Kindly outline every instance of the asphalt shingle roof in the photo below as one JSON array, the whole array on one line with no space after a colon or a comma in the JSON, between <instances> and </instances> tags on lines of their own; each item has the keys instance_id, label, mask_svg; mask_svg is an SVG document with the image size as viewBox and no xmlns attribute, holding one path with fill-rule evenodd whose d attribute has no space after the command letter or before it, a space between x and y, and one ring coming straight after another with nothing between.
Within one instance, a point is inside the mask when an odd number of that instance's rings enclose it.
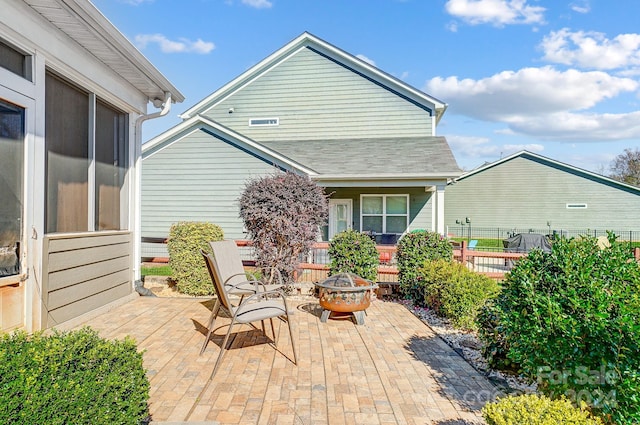
<instances>
[{"instance_id":1,"label":"asphalt shingle roof","mask_svg":"<svg viewBox=\"0 0 640 425\"><path fill-rule=\"evenodd\" d=\"M461 172L444 137L412 137L408 138L386 138L362 139L265 141L259 143L321 174L334 175L346 174L353 175L410 175L423 174L428 176Z\"/></svg>"}]
</instances>

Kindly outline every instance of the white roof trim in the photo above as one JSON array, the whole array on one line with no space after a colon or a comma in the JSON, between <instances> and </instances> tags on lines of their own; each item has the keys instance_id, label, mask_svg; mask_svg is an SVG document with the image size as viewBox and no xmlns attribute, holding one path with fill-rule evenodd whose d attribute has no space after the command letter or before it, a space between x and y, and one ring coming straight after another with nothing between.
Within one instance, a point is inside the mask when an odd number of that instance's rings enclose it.
<instances>
[{"instance_id":1,"label":"white roof trim","mask_svg":"<svg viewBox=\"0 0 640 425\"><path fill-rule=\"evenodd\" d=\"M251 139L201 115L197 115L187 120L186 120L147 142L142 145L142 152L143 154L151 149L159 146L172 138L183 135L170 143L167 146L183 138L188 134L194 133L189 129L196 129L203 125L223 134L247 146L253 150L278 161L311 177L317 176L317 172L282 155L277 152L267 148Z\"/></svg>"},{"instance_id":2,"label":"white roof trim","mask_svg":"<svg viewBox=\"0 0 640 425\"><path fill-rule=\"evenodd\" d=\"M184 101L184 96L115 26L88 0L24 0L32 9L80 45L108 67L128 81L151 100L155 98L164 99L166 92L171 93L172 102L177 103Z\"/></svg>"},{"instance_id":3,"label":"white roof trim","mask_svg":"<svg viewBox=\"0 0 640 425\"><path fill-rule=\"evenodd\" d=\"M180 117L186 119L203 112L218 103L230 94L269 70L280 62L293 55L303 47L311 46L321 50L329 56L349 65L371 78L384 83L417 102L427 105L433 109L438 122L448 105L447 104L411 86L370 64L346 52L307 32L305 32L246 71L183 113Z\"/></svg>"},{"instance_id":4,"label":"white roof trim","mask_svg":"<svg viewBox=\"0 0 640 425\"><path fill-rule=\"evenodd\" d=\"M455 181L461 180L490 168L491 168L520 156L528 156L536 158L542 161L546 162L583 174L587 175L600 180L627 188L640 193L640 188L587 170L564 163L529 151L523 150L500 159L491 163L486 164L468 172L455 179Z\"/></svg>"}]
</instances>

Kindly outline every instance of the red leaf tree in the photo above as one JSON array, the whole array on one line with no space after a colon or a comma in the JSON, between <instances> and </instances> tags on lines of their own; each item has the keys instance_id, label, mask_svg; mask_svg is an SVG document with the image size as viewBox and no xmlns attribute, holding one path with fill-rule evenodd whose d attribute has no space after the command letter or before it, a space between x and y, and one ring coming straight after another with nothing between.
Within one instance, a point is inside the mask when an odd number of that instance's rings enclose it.
<instances>
[{"instance_id":1,"label":"red leaf tree","mask_svg":"<svg viewBox=\"0 0 640 425\"><path fill-rule=\"evenodd\" d=\"M296 174L292 172L278 172L272 175L256 178L246 183L245 188L239 200L240 214L254 246L259 267L274 267L279 270L285 283L289 285L294 284L294 273L298 264L309 252L319 233L320 226L325 225L328 215L328 197L321 188L307 176Z\"/></svg>"}]
</instances>

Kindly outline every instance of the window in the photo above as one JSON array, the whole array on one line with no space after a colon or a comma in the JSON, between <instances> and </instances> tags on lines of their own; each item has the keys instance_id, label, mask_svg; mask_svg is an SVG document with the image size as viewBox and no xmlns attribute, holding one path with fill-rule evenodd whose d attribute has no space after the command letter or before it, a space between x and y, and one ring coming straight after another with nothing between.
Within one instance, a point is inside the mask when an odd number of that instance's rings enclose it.
<instances>
[{"instance_id":1,"label":"window","mask_svg":"<svg viewBox=\"0 0 640 425\"><path fill-rule=\"evenodd\" d=\"M361 195L361 231L371 231L377 233L388 233L401 234L407 229L409 221L409 195Z\"/></svg>"},{"instance_id":2,"label":"window","mask_svg":"<svg viewBox=\"0 0 640 425\"><path fill-rule=\"evenodd\" d=\"M31 81L31 56L25 54L0 40L0 66L30 81Z\"/></svg>"},{"instance_id":3,"label":"window","mask_svg":"<svg viewBox=\"0 0 640 425\"><path fill-rule=\"evenodd\" d=\"M585 203L567 203L566 206L567 209L585 209L587 208L587 204Z\"/></svg>"},{"instance_id":4,"label":"window","mask_svg":"<svg viewBox=\"0 0 640 425\"><path fill-rule=\"evenodd\" d=\"M279 118L257 118L255 119L250 119L249 122L249 126L278 126L279 124Z\"/></svg>"},{"instance_id":5,"label":"window","mask_svg":"<svg viewBox=\"0 0 640 425\"><path fill-rule=\"evenodd\" d=\"M19 257L20 253L19 244L22 238L23 184L24 163L23 159L25 130L25 109L0 100L0 235L0 277L15 275L20 273L20 264Z\"/></svg>"},{"instance_id":6,"label":"window","mask_svg":"<svg viewBox=\"0 0 640 425\"><path fill-rule=\"evenodd\" d=\"M46 186L46 229L47 233L104 230L117 230L124 227L121 218L123 207L121 200L129 198L123 191L128 159L126 155L128 144L127 135L128 115L116 110L91 94L48 72L46 76L45 107ZM88 219L94 211L94 219Z\"/></svg>"},{"instance_id":7,"label":"window","mask_svg":"<svg viewBox=\"0 0 640 425\"><path fill-rule=\"evenodd\" d=\"M96 105L95 170L95 210L96 221L95 226L96 230L118 230L122 228L120 217L121 204L120 199L124 196L123 191L128 160L126 147L128 123L128 115L113 108L99 100Z\"/></svg>"}]
</instances>

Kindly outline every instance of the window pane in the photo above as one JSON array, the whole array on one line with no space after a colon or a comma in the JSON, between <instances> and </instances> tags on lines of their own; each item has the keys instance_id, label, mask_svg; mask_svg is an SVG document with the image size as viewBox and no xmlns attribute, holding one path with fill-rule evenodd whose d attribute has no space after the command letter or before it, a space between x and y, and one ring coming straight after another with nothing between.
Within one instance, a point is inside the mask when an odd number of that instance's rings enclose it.
<instances>
[{"instance_id":1,"label":"window pane","mask_svg":"<svg viewBox=\"0 0 640 425\"><path fill-rule=\"evenodd\" d=\"M26 56L8 45L0 41L0 66L24 78L27 78L26 67Z\"/></svg>"},{"instance_id":2,"label":"window pane","mask_svg":"<svg viewBox=\"0 0 640 425\"><path fill-rule=\"evenodd\" d=\"M383 204L382 197L378 196L366 196L362 198L362 214L382 214L383 210L382 206Z\"/></svg>"},{"instance_id":3,"label":"window pane","mask_svg":"<svg viewBox=\"0 0 640 425\"><path fill-rule=\"evenodd\" d=\"M387 196L386 201L386 210L387 214L407 214L407 196Z\"/></svg>"},{"instance_id":4,"label":"window pane","mask_svg":"<svg viewBox=\"0 0 640 425\"><path fill-rule=\"evenodd\" d=\"M120 218L121 206L121 199L126 199L122 191L124 185L127 161L127 136L128 118L127 114L118 111L99 101L96 106L96 146L95 151L96 169L95 180L96 184L95 191L96 230L119 230L124 227Z\"/></svg>"},{"instance_id":5,"label":"window pane","mask_svg":"<svg viewBox=\"0 0 640 425\"><path fill-rule=\"evenodd\" d=\"M19 251L19 244L21 240L21 227L23 204L23 177L24 126L24 109L11 104L0 101L0 233L0 277L18 274L20 273Z\"/></svg>"},{"instance_id":6,"label":"window pane","mask_svg":"<svg viewBox=\"0 0 640 425\"><path fill-rule=\"evenodd\" d=\"M372 231L378 233L383 233L382 224L382 216L367 216L363 218L363 226L362 231Z\"/></svg>"},{"instance_id":7,"label":"window pane","mask_svg":"<svg viewBox=\"0 0 640 425\"><path fill-rule=\"evenodd\" d=\"M45 92L45 134L46 156L46 229L47 233L58 232L88 231L88 170L89 100L88 95L47 72Z\"/></svg>"},{"instance_id":8,"label":"window pane","mask_svg":"<svg viewBox=\"0 0 640 425\"><path fill-rule=\"evenodd\" d=\"M387 216L386 221L386 233L398 233L398 234L402 233L406 230L407 220L406 216Z\"/></svg>"}]
</instances>

